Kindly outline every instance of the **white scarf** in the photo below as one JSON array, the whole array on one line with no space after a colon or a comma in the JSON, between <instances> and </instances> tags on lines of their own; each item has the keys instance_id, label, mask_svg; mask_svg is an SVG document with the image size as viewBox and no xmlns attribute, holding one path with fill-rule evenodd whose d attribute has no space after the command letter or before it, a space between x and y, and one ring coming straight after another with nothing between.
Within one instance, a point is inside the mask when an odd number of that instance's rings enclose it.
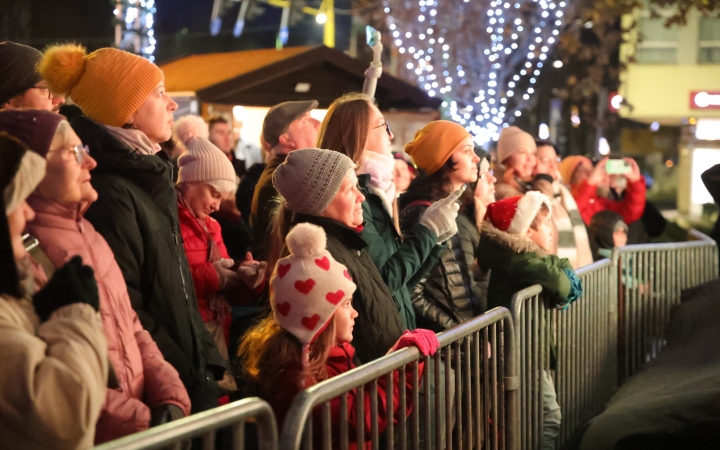
<instances>
[{"instance_id":1,"label":"white scarf","mask_svg":"<svg viewBox=\"0 0 720 450\"><path fill-rule=\"evenodd\" d=\"M154 155L161 149L159 144L153 144L145 134L139 130L135 129L128 129L102 124L115 138L128 145L134 150L138 150L139 153L147 155Z\"/></svg>"},{"instance_id":2,"label":"white scarf","mask_svg":"<svg viewBox=\"0 0 720 450\"><path fill-rule=\"evenodd\" d=\"M368 184L369 191L381 198L383 204L391 217L393 217L393 206L395 198L396 190L393 173L395 165L394 158L389 155L385 155L368 150L364 150L356 171L357 174L370 174L370 180Z\"/></svg>"}]
</instances>

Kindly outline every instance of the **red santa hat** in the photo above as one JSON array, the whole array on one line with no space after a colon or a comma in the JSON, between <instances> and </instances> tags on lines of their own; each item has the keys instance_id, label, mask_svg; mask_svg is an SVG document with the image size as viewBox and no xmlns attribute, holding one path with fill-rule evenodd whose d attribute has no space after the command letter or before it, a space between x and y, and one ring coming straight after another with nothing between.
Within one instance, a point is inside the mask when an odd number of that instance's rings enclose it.
<instances>
[{"instance_id":1,"label":"red santa hat","mask_svg":"<svg viewBox=\"0 0 720 450\"><path fill-rule=\"evenodd\" d=\"M529 191L523 196L516 196L497 201L488 205L485 220L489 221L496 228L507 233L520 235L525 234L540 210L543 204L547 206L549 211L551 211L551 205L548 197L541 193L536 191Z\"/></svg>"},{"instance_id":2,"label":"red santa hat","mask_svg":"<svg viewBox=\"0 0 720 450\"><path fill-rule=\"evenodd\" d=\"M299 223L287 235L286 242L290 255L278 261L275 272L271 281L272 293L270 301L276 322L284 329L296 337L303 346L303 361L305 365L310 344L325 328L342 301L352 296L356 287L346 267L334 259L326 249L326 234L321 227L307 223Z\"/></svg>"}]
</instances>

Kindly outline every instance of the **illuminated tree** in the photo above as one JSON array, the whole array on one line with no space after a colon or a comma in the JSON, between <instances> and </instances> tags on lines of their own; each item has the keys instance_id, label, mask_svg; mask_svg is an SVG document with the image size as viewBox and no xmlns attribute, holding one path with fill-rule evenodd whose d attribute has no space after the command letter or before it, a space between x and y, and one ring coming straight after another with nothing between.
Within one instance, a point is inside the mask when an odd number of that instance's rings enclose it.
<instances>
[{"instance_id":1,"label":"illuminated tree","mask_svg":"<svg viewBox=\"0 0 720 450\"><path fill-rule=\"evenodd\" d=\"M154 34L154 14L156 13L155 0L115 0L114 20L115 26L115 46L120 49L125 50L143 56L151 61L155 60L154 54L156 41Z\"/></svg>"}]
</instances>

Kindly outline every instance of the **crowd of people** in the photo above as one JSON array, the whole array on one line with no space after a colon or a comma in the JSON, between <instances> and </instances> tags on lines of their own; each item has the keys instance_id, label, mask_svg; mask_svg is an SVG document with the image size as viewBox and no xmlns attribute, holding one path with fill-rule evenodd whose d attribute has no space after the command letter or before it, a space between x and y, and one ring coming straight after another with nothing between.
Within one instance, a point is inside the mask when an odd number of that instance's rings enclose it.
<instances>
[{"instance_id":1,"label":"crowd of people","mask_svg":"<svg viewBox=\"0 0 720 450\"><path fill-rule=\"evenodd\" d=\"M607 173L608 158L596 164L581 155L559 160L553 145L512 126L502 130L494 156L475 146L473 138L460 124L439 120L427 123L403 149L394 148L391 126L373 101L372 92L346 94L332 102L322 123L312 117L317 101L287 101L271 107L263 122L261 148L233 137L231 118L186 116L174 122L175 101L166 94L162 69L141 57L110 47L91 52L72 44L52 46L43 52L11 42L0 43L0 176L6 220L0 220L0 387L0 433L7 448L87 448L250 395L269 400L281 425L293 397L304 388L411 345L427 357L440 347L435 334L509 302L515 291L539 283L549 295L548 307L563 309L582 297L582 286L574 270L637 238L646 207L644 179L635 161L625 158L626 173ZM562 421L550 370L543 373L544 448L553 448ZM435 376L429 381L431 403L455 398L453 369L443 364L439 371L443 387L435 396ZM393 387L379 382L378 396L398 396L398 376ZM366 420L352 415L354 401L367 401L352 393L347 402L350 421ZM365 76L378 78L382 70L372 66ZM381 407L380 432L390 418Z\"/></svg>"}]
</instances>

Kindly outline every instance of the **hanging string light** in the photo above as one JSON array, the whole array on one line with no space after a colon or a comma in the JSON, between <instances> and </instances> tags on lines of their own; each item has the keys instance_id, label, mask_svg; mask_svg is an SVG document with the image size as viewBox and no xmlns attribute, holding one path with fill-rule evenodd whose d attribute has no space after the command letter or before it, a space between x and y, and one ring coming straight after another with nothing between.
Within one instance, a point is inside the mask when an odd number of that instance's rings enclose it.
<instances>
[{"instance_id":1,"label":"hanging string light","mask_svg":"<svg viewBox=\"0 0 720 450\"><path fill-rule=\"evenodd\" d=\"M402 0L384 0L383 9L392 44L397 47L402 62L399 66L406 76L416 78L419 85L432 97L441 97L445 116L465 126L475 137L476 142L481 145L498 138L501 129L521 115L521 110L531 102L538 78L559 33L567 5L564 1L546 0L518 1L496 0L483 1L455 0L419 0L415 3Z\"/></svg>"},{"instance_id":2,"label":"hanging string light","mask_svg":"<svg viewBox=\"0 0 720 450\"><path fill-rule=\"evenodd\" d=\"M151 61L155 60L154 54L156 47L156 40L154 34L154 14L156 13L155 0L116 0L115 8L113 12L115 17L115 44L117 48L128 51L143 56Z\"/></svg>"}]
</instances>

